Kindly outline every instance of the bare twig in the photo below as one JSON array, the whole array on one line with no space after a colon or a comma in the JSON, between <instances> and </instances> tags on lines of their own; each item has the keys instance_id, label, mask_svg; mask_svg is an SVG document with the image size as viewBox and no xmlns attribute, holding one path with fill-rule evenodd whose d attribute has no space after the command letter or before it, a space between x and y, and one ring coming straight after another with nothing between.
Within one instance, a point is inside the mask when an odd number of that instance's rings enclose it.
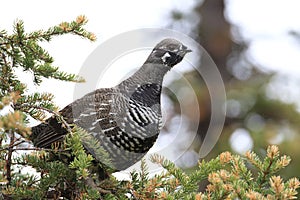
<instances>
[{"instance_id":1,"label":"bare twig","mask_svg":"<svg viewBox=\"0 0 300 200\"><path fill-rule=\"evenodd\" d=\"M55 152L67 152L67 150L57 149L47 149L34 147L30 148L32 147L25 148L27 147L22 147L24 148L15 148L10 151L20 151L18 150L30 151L34 150L35 151L40 151ZM1 148L0 151L6 151L10 149L12 147L9 147L5 148Z\"/></svg>"},{"instance_id":2,"label":"bare twig","mask_svg":"<svg viewBox=\"0 0 300 200\"><path fill-rule=\"evenodd\" d=\"M10 185L11 183L11 171L12 159L13 147L15 140L15 135L14 133L10 131L9 133L10 135L10 144L8 148L8 150L6 162L6 173L7 185Z\"/></svg>"},{"instance_id":3,"label":"bare twig","mask_svg":"<svg viewBox=\"0 0 300 200\"><path fill-rule=\"evenodd\" d=\"M97 186L94 181L91 177L88 177L85 181L87 185L94 189L95 189L101 193L102 194L108 194L113 193L109 190L107 190Z\"/></svg>"}]
</instances>

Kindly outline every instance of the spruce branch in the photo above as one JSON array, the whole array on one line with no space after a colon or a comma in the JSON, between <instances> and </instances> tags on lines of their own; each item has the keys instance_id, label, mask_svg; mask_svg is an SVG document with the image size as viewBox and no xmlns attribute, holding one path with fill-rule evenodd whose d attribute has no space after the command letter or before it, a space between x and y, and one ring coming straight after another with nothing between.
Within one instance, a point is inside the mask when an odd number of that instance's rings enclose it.
<instances>
[{"instance_id":1,"label":"spruce branch","mask_svg":"<svg viewBox=\"0 0 300 200\"><path fill-rule=\"evenodd\" d=\"M91 155L86 154L82 145L81 140L78 139L65 149L61 149L54 146L53 149L43 149L31 147L19 147L25 141L15 137L15 132L25 137L30 134L30 128L26 127L26 115L29 115L39 120L43 121L46 116L50 114L59 119L59 122L66 128L71 139L74 135L73 141L78 138L79 130L75 129L76 125L68 124L60 114L53 101L53 95L46 93L36 93L28 95L26 85L19 80L15 73L15 68L20 68L25 71L31 72L34 78L34 83L38 85L42 82L43 78L52 78L60 80L78 82L83 82L84 80L76 75L60 71L58 67L53 66L54 59L46 50L41 47L41 42L48 42L53 38L60 35L71 34L94 41L96 38L94 34L85 30L83 27L87 22L86 16L78 16L75 21L61 23L46 30L39 30L28 33L25 30L23 21L17 19L14 25L13 34L9 35L5 30L0 31L0 101L0 110L7 106L14 108L12 112L0 117L0 165L1 169L0 174L0 181L4 180L8 187L3 189L0 185L0 194L5 193L5 198L27 199L32 198L36 199L47 198L55 199L60 197L80 199L85 196L88 198L98 196L93 190L85 185L83 181L76 182L76 180L85 179L89 174L87 170L90 166L93 159ZM31 175L27 175L13 172L21 166L32 166L41 176L36 178ZM28 153L15 158L12 153L20 151L28 151ZM66 161L71 159L70 155L74 157L70 165L66 165ZM57 161L56 156L63 159ZM50 189L53 188L55 192Z\"/></svg>"},{"instance_id":2,"label":"spruce branch","mask_svg":"<svg viewBox=\"0 0 300 200\"><path fill-rule=\"evenodd\" d=\"M1 31L0 38L0 42L2 66L2 73L3 77L8 78L7 83L11 83L7 85L6 90L11 91L15 90L13 82L18 80L13 75L12 68L20 67L27 71L32 72L35 84L39 84L42 82L42 78L52 78L60 80L78 82L85 81L80 77L74 74L71 74L59 71L58 68L52 65L54 59L49 54L49 53L40 46L39 42L49 42L54 37L59 35L72 34L94 41L97 38L90 32L86 31L83 27L87 22L86 16L79 16L77 19L71 22L65 22L56 26L50 27L47 31L40 30L29 33L25 33L24 22L20 20L17 20L14 25L14 30L12 35L8 35L6 31Z\"/></svg>"},{"instance_id":3,"label":"spruce branch","mask_svg":"<svg viewBox=\"0 0 300 200\"><path fill-rule=\"evenodd\" d=\"M209 161L203 161L199 162L199 168L193 172L188 174L179 169L173 164L162 157L157 155L152 156L151 160L161 166L168 172L160 175L156 175L152 178L146 177L146 184L142 186L138 183L145 182L145 178L142 179L139 173L134 172L132 175L132 181L128 185L131 194L137 199L146 199L150 197L160 199L249 199L278 199L282 200L289 199L295 199L297 194L297 190L300 186L300 182L297 178L293 178L285 182L282 177L275 175L279 170L287 166L290 160L288 156L280 156L279 151L277 146L272 145L267 148L267 155L262 162L254 152L247 152L245 157L234 155L228 152L221 153L218 157ZM199 192L197 185L206 178L209 182L205 191ZM256 167L257 172L251 170L247 167L246 162L253 163L253 166ZM258 178L261 174L265 174L265 178ZM157 190L152 190L154 185Z\"/></svg>"}]
</instances>

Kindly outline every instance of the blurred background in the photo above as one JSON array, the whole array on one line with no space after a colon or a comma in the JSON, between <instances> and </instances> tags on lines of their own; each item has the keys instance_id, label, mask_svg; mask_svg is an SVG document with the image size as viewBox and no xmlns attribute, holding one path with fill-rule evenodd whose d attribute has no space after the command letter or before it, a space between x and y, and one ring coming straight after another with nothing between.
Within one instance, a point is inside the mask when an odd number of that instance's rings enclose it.
<instances>
[{"instance_id":1,"label":"blurred background","mask_svg":"<svg viewBox=\"0 0 300 200\"><path fill-rule=\"evenodd\" d=\"M300 149L299 145L300 139L300 114L300 91L299 87L300 81L300 36L300 23L296 21L299 17L296 10L300 8L300 4L295 1L267 1L208 0L196 2L193 8L187 13L176 9L171 12L172 20L169 27L184 31L199 42L208 52L216 64L222 76L226 88L227 98L226 104L227 108L226 119L222 134L213 150L205 159L215 156L223 151L229 150L243 155L247 150L252 149L261 155L265 155L265 149L268 144L278 144L283 154L291 155L292 161L291 165L282 172L285 178L300 175ZM210 119L210 98L206 87L196 71L184 74L189 79L198 95L198 99L201 113L198 132L200 138L204 138ZM176 88L180 89L180 82L175 82ZM194 22L191 28L185 27L185 23L189 25ZM191 111L198 105L190 105ZM199 58L199 67L204 64ZM187 117L193 122L193 115Z\"/></svg>"},{"instance_id":2,"label":"blurred background","mask_svg":"<svg viewBox=\"0 0 300 200\"><path fill-rule=\"evenodd\" d=\"M220 138L211 153L204 159L208 160L223 151L231 151L242 154L251 149L262 155L266 154L264 150L268 144L278 144L283 154L291 155L292 161L291 165L282 172L284 177L300 176L300 74L300 2L296 0L280 0L276 1L268 0L188 0L182 1L178 0L154 1L116 1L98 2L90 0L85 2L73 1L53 1L47 5L41 5L37 0L21 1L12 0L1 3L4 9L0 14L0 29L11 30L14 20L18 18L24 20L26 31L46 28L59 23L63 20L70 21L82 13L90 19L86 29L95 33L99 39L95 44L70 36L55 39L49 44L44 44L56 61L55 62L63 70L74 73L78 73L79 69L86 58L100 43L113 36L128 30L151 27L158 28L167 28L187 34L203 46L216 64L222 76L226 90L227 97L226 108L226 121ZM206 85L197 71L189 70L183 74L196 92L198 103L183 102L190 111L188 115L182 116L180 112L180 106L173 94L165 90L164 97L168 110L168 118L164 128L163 137L172 134L172 128L179 116L185 117L187 133L189 124L195 124L199 125L196 139L191 147L193 153L177 163L183 167L192 167L197 159L197 152L206 133L210 119L210 98ZM54 93L58 105L63 107L72 101L73 84L69 83L53 82L47 80L41 87L30 86L32 90L39 90ZM181 79L176 79L166 85L179 93L185 86ZM201 68L205 63L200 56L196 68ZM200 119L193 114L197 106L201 112ZM185 142L178 141L178 148Z\"/></svg>"},{"instance_id":3,"label":"blurred background","mask_svg":"<svg viewBox=\"0 0 300 200\"><path fill-rule=\"evenodd\" d=\"M199 42L208 52L216 64L222 76L226 88L227 98L226 104L227 108L226 119L222 134L212 152L205 158L214 157L222 151L230 150L243 155L247 150L251 149L262 155L266 155L264 150L268 144L278 144L283 154L291 155L292 161L290 166L283 171L283 177L300 176L300 149L299 145L300 139L300 114L300 91L299 87L300 81L300 52L299 39L300 23L296 21L299 17L296 10L300 9L300 4L295 1L267 1L208 0L204 1L197 1L192 9L188 13L176 9L171 12L172 20L168 27L184 31ZM210 119L210 98L206 87L196 71L185 74L197 93L201 114L198 132L200 138L204 138ZM176 88L180 90L180 82L174 82ZM191 111L198 105L190 105ZM204 64L199 58L199 67ZM187 117L193 122L193 115Z\"/></svg>"}]
</instances>

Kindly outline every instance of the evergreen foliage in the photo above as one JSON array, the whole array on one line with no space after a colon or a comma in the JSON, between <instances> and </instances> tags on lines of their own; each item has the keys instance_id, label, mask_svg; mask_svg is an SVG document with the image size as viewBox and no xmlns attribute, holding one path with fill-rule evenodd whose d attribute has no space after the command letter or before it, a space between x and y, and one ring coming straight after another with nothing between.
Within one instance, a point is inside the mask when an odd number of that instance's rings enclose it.
<instances>
[{"instance_id":1,"label":"evergreen foliage","mask_svg":"<svg viewBox=\"0 0 300 200\"><path fill-rule=\"evenodd\" d=\"M0 120L0 168L1 198L24 199L32 199L57 198L61 196L73 199L79 199L99 194L86 187L85 181L89 175L88 168L92 165L93 157L85 153L81 140L86 134L85 132L74 125L67 124L63 118L57 113L58 109L53 102L53 95L48 93L38 93L28 94L26 86L15 74L15 70L19 68L32 74L34 83L39 86L44 78L51 78L65 81L82 82L83 78L77 76L77 75L59 71L58 67L52 65L54 60L40 45L41 42L49 42L53 37L66 34L73 34L94 41L96 38L94 34L87 31L82 27L88 22L85 16L78 16L75 21L69 22L64 22L45 31L42 30L26 33L24 27L24 23L20 20L16 21L14 25L13 34L9 35L5 30L0 31L0 77L1 81L0 88L0 108L3 113L3 109L11 108L8 114L3 114ZM49 113L57 117L68 130L70 135L67 139L63 148L54 145L52 150L45 150L32 147L24 147L25 140L30 134L30 130L27 118L30 116L38 120L43 121ZM34 173L21 173L25 167L30 167ZM27 152L26 154L17 154L23 150ZM107 159L107 154L102 156Z\"/></svg>"},{"instance_id":2,"label":"evergreen foliage","mask_svg":"<svg viewBox=\"0 0 300 200\"><path fill-rule=\"evenodd\" d=\"M218 157L207 162L203 160L198 164L198 168L189 174L178 168L171 162L158 155L152 156L152 161L162 166L167 171L152 178L147 178L147 168L142 164L141 173L132 173L132 182L127 184L130 189L134 199L193 199L197 200L216 199L264 199L268 200L283 199L296 199L297 190L300 186L300 181L296 178L292 178L287 181L285 181L277 174L279 170L283 169L290 163L291 159L287 156L280 156L278 146L272 145L267 148L266 157L263 159L259 158L254 152L248 151L244 157L237 155L233 155L229 152L221 153ZM199 183L207 179L209 182L204 192L199 192Z\"/></svg>"}]
</instances>

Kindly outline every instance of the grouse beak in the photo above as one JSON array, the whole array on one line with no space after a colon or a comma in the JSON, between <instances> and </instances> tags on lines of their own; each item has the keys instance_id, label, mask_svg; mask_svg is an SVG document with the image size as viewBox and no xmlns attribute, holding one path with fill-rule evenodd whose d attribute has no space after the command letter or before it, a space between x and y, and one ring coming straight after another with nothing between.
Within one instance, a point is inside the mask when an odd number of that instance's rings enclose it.
<instances>
[{"instance_id":1,"label":"grouse beak","mask_svg":"<svg viewBox=\"0 0 300 200\"><path fill-rule=\"evenodd\" d=\"M192 50L187 48L186 46L183 46L183 49L179 51L179 56L180 54L183 58L187 53L192 52Z\"/></svg>"},{"instance_id":2,"label":"grouse beak","mask_svg":"<svg viewBox=\"0 0 300 200\"><path fill-rule=\"evenodd\" d=\"M186 49L185 52L188 53L193 51L190 49Z\"/></svg>"},{"instance_id":3,"label":"grouse beak","mask_svg":"<svg viewBox=\"0 0 300 200\"><path fill-rule=\"evenodd\" d=\"M184 45L183 44L182 52L183 50L184 54L191 52L192 52L192 50L188 48Z\"/></svg>"}]
</instances>

